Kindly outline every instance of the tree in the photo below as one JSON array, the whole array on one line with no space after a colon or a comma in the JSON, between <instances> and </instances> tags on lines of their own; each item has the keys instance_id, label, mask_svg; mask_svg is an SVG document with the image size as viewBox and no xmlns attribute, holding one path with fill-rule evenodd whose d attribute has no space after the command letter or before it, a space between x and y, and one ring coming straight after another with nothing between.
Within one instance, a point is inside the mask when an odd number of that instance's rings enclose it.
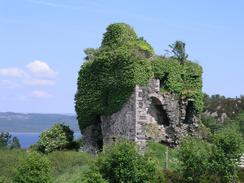
<instances>
[{"instance_id":1,"label":"tree","mask_svg":"<svg viewBox=\"0 0 244 183\"><path fill-rule=\"evenodd\" d=\"M17 168L15 177L14 178L14 182L17 183L50 183L51 181L51 166L50 162L47 157L36 152L32 152L28 154L19 164Z\"/></svg>"},{"instance_id":2,"label":"tree","mask_svg":"<svg viewBox=\"0 0 244 183\"><path fill-rule=\"evenodd\" d=\"M0 135L0 149L8 149L9 143L10 145L11 138L12 136L7 132L1 132Z\"/></svg>"},{"instance_id":3,"label":"tree","mask_svg":"<svg viewBox=\"0 0 244 183\"><path fill-rule=\"evenodd\" d=\"M152 159L139 153L138 149L134 142L126 140L121 140L114 144L105 147L104 151L99 156L95 164L93 175L97 175L94 177L102 178L110 183L127 182L133 183L160 182L162 181L162 175L159 171L157 163Z\"/></svg>"},{"instance_id":4,"label":"tree","mask_svg":"<svg viewBox=\"0 0 244 183\"><path fill-rule=\"evenodd\" d=\"M169 53L170 51L173 55L173 57L180 61L181 64L184 64L185 60L188 58L188 54L186 54L185 49L185 43L181 41L175 41L175 42L169 45L170 49Z\"/></svg>"},{"instance_id":5,"label":"tree","mask_svg":"<svg viewBox=\"0 0 244 183\"><path fill-rule=\"evenodd\" d=\"M10 145L10 149L17 149L21 148L21 146L18 138L17 137L13 137L13 138Z\"/></svg>"},{"instance_id":6,"label":"tree","mask_svg":"<svg viewBox=\"0 0 244 183\"><path fill-rule=\"evenodd\" d=\"M67 126L63 124L55 124L52 128L45 131L41 133L40 138L37 143L37 149L42 152L45 153L49 153L56 150L60 150L72 148L74 135L73 137L74 132Z\"/></svg>"},{"instance_id":7,"label":"tree","mask_svg":"<svg viewBox=\"0 0 244 183\"><path fill-rule=\"evenodd\" d=\"M0 135L0 149L8 149L21 148L21 146L18 138L16 137L11 138L13 137L8 133L10 132L1 132Z\"/></svg>"}]
</instances>

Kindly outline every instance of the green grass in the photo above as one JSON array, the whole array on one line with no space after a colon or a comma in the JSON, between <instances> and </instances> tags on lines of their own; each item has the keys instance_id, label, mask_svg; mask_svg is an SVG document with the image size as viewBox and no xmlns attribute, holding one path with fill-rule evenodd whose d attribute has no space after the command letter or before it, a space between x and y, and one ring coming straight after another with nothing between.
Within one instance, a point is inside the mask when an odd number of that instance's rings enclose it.
<instances>
[{"instance_id":1,"label":"green grass","mask_svg":"<svg viewBox=\"0 0 244 183\"><path fill-rule=\"evenodd\" d=\"M84 174L87 169L89 169L89 165L88 164L86 165L80 166L76 166L72 168L66 172L54 178L53 183L81 183L81 180L84 176Z\"/></svg>"},{"instance_id":2,"label":"green grass","mask_svg":"<svg viewBox=\"0 0 244 183\"><path fill-rule=\"evenodd\" d=\"M70 172L71 169L73 169L73 167L81 167L89 164L90 160L91 160L91 156L86 153L82 152L70 151L55 151L57 152L53 152L47 155L49 159L51 162L53 169L53 176L56 177L60 175L65 173Z\"/></svg>"},{"instance_id":3,"label":"green grass","mask_svg":"<svg viewBox=\"0 0 244 183\"><path fill-rule=\"evenodd\" d=\"M151 156L155 157L159 162L163 169L170 169L174 170L178 169L179 165L179 162L177 158L177 154L176 149L170 148L165 145L158 143L153 142L149 142L148 144L148 148L146 153L147 153Z\"/></svg>"},{"instance_id":4,"label":"green grass","mask_svg":"<svg viewBox=\"0 0 244 183\"><path fill-rule=\"evenodd\" d=\"M53 152L47 155L48 158L51 162L53 170L52 175L53 173L53 179L54 183L76 183L81 182L82 175L84 171L88 169L91 160L91 156L86 153L82 152L70 151L56 151L58 152ZM9 183L5 181L7 181L11 182L11 178L13 178L15 174L15 169L21 159L25 157L27 152L24 150L0 150L0 183Z\"/></svg>"},{"instance_id":5,"label":"green grass","mask_svg":"<svg viewBox=\"0 0 244 183\"><path fill-rule=\"evenodd\" d=\"M7 178L12 178L15 174L15 168L21 159L22 158L26 155L26 152L23 150L0 150L0 176L3 176Z\"/></svg>"}]
</instances>

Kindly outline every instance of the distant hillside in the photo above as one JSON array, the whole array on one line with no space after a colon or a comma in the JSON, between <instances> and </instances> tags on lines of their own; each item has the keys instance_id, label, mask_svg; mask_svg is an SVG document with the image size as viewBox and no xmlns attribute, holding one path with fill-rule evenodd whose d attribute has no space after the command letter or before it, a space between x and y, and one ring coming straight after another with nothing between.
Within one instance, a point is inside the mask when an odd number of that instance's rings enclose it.
<instances>
[{"instance_id":1,"label":"distant hillside","mask_svg":"<svg viewBox=\"0 0 244 183\"><path fill-rule=\"evenodd\" d=\"M0 132L2 131L15 132L40 132L46 129L51 127L54 123L61 122L65 123L65 124L70 126L71 129L75 132L79 132L78 124L75 115L61 114L48 114L28 113L24 114L22 113L2 112L0 112Z\"/></svg>"},{"instance_id":2,"label":"distant hillside","mask_svg":"<svg viewBox=\"0 0 244 183\"><path fill-rule=\"evenodd\" d=\"M223 122L226 119L232 119L236 117L241 111L244 111L244 96L237 97L235 98L231 98L219 95L214 95L210 96L206 94L205 93L204 100L204 106L203 115L209 116L213 117L219 121Z\"/></svg>"}]
</instances>

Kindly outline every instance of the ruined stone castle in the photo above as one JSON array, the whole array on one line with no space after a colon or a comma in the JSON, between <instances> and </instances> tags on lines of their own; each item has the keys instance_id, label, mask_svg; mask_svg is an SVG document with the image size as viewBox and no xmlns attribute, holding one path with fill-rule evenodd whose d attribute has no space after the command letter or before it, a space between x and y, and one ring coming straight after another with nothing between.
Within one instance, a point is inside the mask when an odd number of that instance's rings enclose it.
<instances>
[{"instance_id":1,"label":"ruined stone castle","mask_svg":"<svg viewBox=\"0 0 244 183\"><path fill-rule=\"evenodd\" d=\"M165 92L164 93L160 92L160 80L152 78L147 86L135 86L134 90L127 102L124 105L121 110L109 116L100 116L100 120L95 124L90 125L83 130L83 134L85 143L83 150L94 154L106 144L110 143L120 138L125 138L136 142L139 146L141 150L145 149L148 140L153 140L173 147L178 145L182 137L190 133L194 132L197 127L197 118L193 112L193 100L188 98L181 97Z\"/></svg>"}]
</instances>

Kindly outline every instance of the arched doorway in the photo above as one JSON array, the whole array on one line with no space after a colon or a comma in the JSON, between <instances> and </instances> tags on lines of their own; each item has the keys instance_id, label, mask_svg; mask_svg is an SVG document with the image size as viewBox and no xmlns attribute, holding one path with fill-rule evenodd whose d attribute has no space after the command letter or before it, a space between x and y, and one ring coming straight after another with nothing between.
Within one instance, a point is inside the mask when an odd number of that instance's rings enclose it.
<instances>
[{"instance_id":1,"label":"arched doorway","mask_svg":"<svg viewBox=\"0 0 244 183\"><path fill-rule=\"evenodd\" d=\"M157 124L165 126L169 126L170 125L169 123L169 119L165 110L164 109L162 104L159 99L155 97L151 97L151 103L148 110L148 113L152 118L154 120L158 123Z\"/></svg>"}]
</instances>

